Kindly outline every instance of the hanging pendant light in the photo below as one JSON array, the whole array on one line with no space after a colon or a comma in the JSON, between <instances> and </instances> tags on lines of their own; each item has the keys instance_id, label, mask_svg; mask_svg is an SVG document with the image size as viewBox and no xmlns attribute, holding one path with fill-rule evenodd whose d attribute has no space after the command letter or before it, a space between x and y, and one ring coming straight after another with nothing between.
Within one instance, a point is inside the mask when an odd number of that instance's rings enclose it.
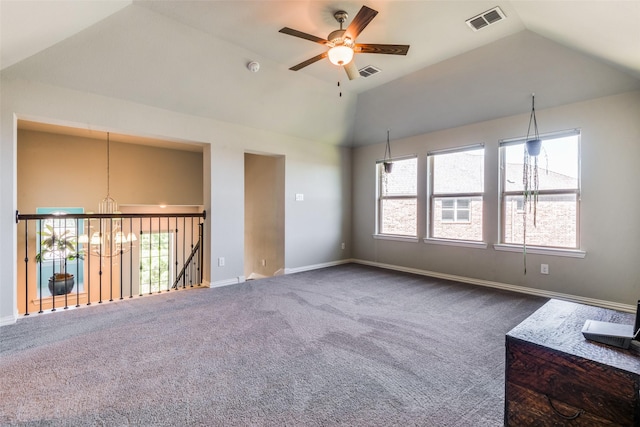
<instances>
[{"instance_id":1,"label":"hanging pendant light","mask_svg":"<svg viewBox=\"0 0 640 427\"><path fill-rule=\"evenodd\" d=\"M102 257L114 257L130 250L134 241L138 239L133 232L126 234L122 231L122 218L103 218L98 220L99 224L94 227L100 231L94 231L91 235L90 239L87 234L81 235L79 239L80 243L88 244L90 248L90 254ZM107 131L107 192L106 197L101 200L98 206L98 214L120 214L117 201L110 196L110 135Z\"/></svg>"},{"instance_id":2,"label":"hanging pendant light","mask_svg":"<svg viewBox=\"0 0 640 427\"><path fill-rule=\"evenodd\" d=\"M391 174L393 166L393 161L392 163L391 158L390 140L389 138L390 130L387 130L387 140L385 149L385 153L383 163L385 173Z\"/></svg>"}]
</instances>

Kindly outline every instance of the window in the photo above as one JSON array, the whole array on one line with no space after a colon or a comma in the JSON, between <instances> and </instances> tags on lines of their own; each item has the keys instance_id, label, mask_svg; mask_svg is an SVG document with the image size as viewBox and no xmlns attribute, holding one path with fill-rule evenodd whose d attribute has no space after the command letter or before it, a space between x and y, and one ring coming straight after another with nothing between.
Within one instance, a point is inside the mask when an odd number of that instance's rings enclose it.
<instances>
[{"instance_id":1,"label":"window","mask_svg":"<svg viewBox=\"0 0 640 427\"><path fill-rule=\"evenodd\" d=\"M538 165L539 186L537 207L529 200L525 206L523 194L524 190L523 177L524 139L501 141L501 184L502 188L501 203L501 243L522 245L524 236L524 222L526 218L526 245L546 247L579 249L578 230L580 184L579 161L579 131L573 130L540 137L543 141L541 152L537 159ZM534 227L534 208L536 220Z\"/></svg>"},{"instance_id":2,"label":"window","mask_svg":"<svg viewBox=\"0 0 640 427\"><path fill-rule=\"evenodd\" d=\"M417 158L413 157L408 159L394 160L392 172L387 174L382 163L377 164L378 188L378 234L405 236L412 236L417 237Z\"/></svg>"},{"instance_id":3,"label":"window","mask_svg":"<svg viewBox=\"0 0 640 427\"><path fill-rule=\"evenodd\" d=\"M470 213L471 199L467 198L461 198L459 199L446 199L442 200L442 205L441 218L442 222L461 222L470 223Z\"/></svg>"},{"instance_id":4,"label":"window","mask_svg":"<svg viewBox=\"0 0 640 427\"><path fill-rule=\"evenodd\" d=\"M170 283L171 274L170 269L170 252L171 244L170 233L166 232L158 233L145 233L140 235L140 293L151 293L158 292L162 290L169 290L173 283Z\"/></svg>"},{"instance_id":5,"label":"window","mask_svg":"<svg viewBox=\"0 0 640 427\"><path fill-rule=\"evenodd\" d=\"M48 287L48 281L50 277L64 271L75 276L73 292L84 292L84 263L77 258L69 259L69 255L84 254L83 245L78 242L77 235L83 231L83 220L65 218L64 214L79 214L84 213L83 208L64 208L40 207L35 209L37 214L48 214L59 215L59 218L41 220L36 223L36 230L39 237L36 240L36 254L42 253L42 263L36 268L37 296L48 297L52 295ZM53 234L66 239L75 247L75 252L68 248L63 250L43 251L43 242Z\"/></svg>"},{"instance_id":6,"label":"window","mask_svg":"<svg viewBox=\"0 0 640 427\"><path fill-rule=\"evenodd\" d=\"M484 146L474 146L428 153L430 175L429 186L430 199L429 218L429 238L438 239L470 241L482 241L483 237L482 221L484 184Z\"/></svg>"}]
</instances>

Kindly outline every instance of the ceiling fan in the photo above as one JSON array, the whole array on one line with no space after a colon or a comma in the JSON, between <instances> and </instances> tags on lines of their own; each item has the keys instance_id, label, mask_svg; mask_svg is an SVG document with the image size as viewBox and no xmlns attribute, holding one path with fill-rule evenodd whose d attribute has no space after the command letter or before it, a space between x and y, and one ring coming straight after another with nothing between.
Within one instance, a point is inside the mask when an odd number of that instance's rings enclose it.
<instances>
[{"instance_id":1,"label":"ceiling fan","mask_svg":"<svg viewBox=\"0 0 640 427\"><path fill-rule=\"evenodd\" d=\"M353 57L355 53L368 53L402 55L406 55L410 46L393 44L364 44L356 43L356 38L373 19L379 13L366 6L362 7L346 29L341 28L348 17L346 12L341 10L334 13L334 17L340 24L340 29L332 32L324 39L296 30L286 27L282 28L279 32L328 46L328 50L290 68L290 70L296 71L327 57L334 64L344 68L350 80L357 78L359 73Z\"/></svg>"}]
</instances>

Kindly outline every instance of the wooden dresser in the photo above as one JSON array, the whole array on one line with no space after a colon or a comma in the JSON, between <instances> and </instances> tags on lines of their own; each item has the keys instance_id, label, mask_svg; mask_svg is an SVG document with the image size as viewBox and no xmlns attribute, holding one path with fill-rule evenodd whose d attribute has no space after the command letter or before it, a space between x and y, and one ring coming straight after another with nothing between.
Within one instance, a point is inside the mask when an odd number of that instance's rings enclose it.
<instances>
[{"instance_id":1,"label":"wooden dresser","mask_svg":"<svg viewBox=\"0 0 640 427\"><path fill-rule=\"evenodd\" d=\"M585 340L581 332L585 320L589 319L628 324L633 324L635 317L631 314L557 300L551 300L506 335L505 426L640 426L640 344L634 341L628 351Z\"/></svg>"}]
</instances>

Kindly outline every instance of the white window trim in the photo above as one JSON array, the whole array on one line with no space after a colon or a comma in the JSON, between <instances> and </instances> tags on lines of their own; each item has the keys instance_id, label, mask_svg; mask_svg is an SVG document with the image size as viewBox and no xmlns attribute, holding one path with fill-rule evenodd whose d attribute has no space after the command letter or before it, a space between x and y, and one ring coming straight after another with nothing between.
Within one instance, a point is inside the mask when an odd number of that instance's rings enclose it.
<instances>
[{"instance_id":1,"label":"white window trim","mask_svg":"<svg viewBox=\"0 0 640 427\"><path fill-rule=\"evenodd\" d=\"M444 154L449 154L474 150L479 149L485 149L485 143L479 143L470 145L429 151L427 154L427 207L426 219L427 235L423 240L425 243L474 248L486 248L487 244L483 241L443 239L429 236L433 233L432 225L434 221L433 216L434 205L433 198L446 198L450 197L459 198L471 198L480 197L484 205L485 200L486 186L482 192L441 194L434 194L433 189L433 156ZM460 224L471 223L472 210L470 204L469 211L469 222L459 222L455 221L447 222L447 224ZM483 236L484 234L484 223L483 225Z\"/></svg>"},{"instance_id":2,"label":"white window trim","mask_svg":"<svg viewBox=\"0 0 640 427\"><path fill-rule=\"evenodd\" d=\"M374 239L381 240L399 241L408 242L412 242L416 243L420 241L419 240L418 237L414 236L409 236L389 234L381 234L377 233L372 235Z\"/></svg>"},{"instance_id":3,"label":"white window trim","mask_svg":"<svg viewBox=\"0 0 640 427\"><path fill-rule=\"evenodd\" d=\"M417 154L413 154L403 156L395 157L385 160L376 160L376 202L375 215L376 219L375 232L372 236L377 239L404 241L412 241L419 242L417 234L414 236L397 235L385 233L380 232L382 219L380 214L381 210L381 201L384 199L389 200L393 199L416 200L416 210L417 208L418 195L417 186L416 187L416 194L411 196L406 195L398 196L385 196L381 195L379 165L387 161L390 162L415 159L417 164L419 160ZM416 184L418 179L418 172L416 169ZM418 225L416 222L416 233L417 233Z\"/></svg>"},{"instance_id":4,"label":"white window trim","mask_svg":"<svg viewBox=\"0 0 640 427\"><path fill-rule=\"evenodd\" d=\"M489 246L486 242L465 240L455 240L449 239L431 238L428 237L423 239L424 243L429 244L462 247L480 249L485 249Z\"/></svg>"},{"instance_id":5,"label":"white window trim","mask_svg":"<svg viewBox=\"0 0 640 427\"><path fill-rule=\"evenodd\" d=\"M581 167L581 145L579 139L578 148L578 187L574 189L550 190L539 190L538 195L553 194L576 194L577 199L576 234L577 248L562 248L539 246L527 246L527 253L582 258L586 257L586 252L580 249L581 245L580 236L580 211L582 186ZM499 161L498 159L500 173L499 182L499 240L504 240L504 200L506 196L522 195L522 191L504 191L504 178L502 175L504 166L503 147L524 144L526 141L526 137L516 137L499 140ZM540 139L554 139L572 136L576 136L581 137L581 130L578 128L564 130L539 134ZM502 243L494 244L494 249L500 251L518 252L523 253L522 245L518 244L500 242Z\"/></svg>"},{"instance_id":6,"label":"white window trim","mask_svg":"<svg viewBox=\"0 0 640 427\"><path fill-rule=\"evenodd\" d=\"M585 258L587 252L579 249L570 249L556 248L533 246L527 246L526 251L527 254L534 254L554 256L577 258ZM500 243L502 244L494 244L494 249L497 251L524 253L524 249L522 245L508 244Z\"/></svg>"}]
</instances>

